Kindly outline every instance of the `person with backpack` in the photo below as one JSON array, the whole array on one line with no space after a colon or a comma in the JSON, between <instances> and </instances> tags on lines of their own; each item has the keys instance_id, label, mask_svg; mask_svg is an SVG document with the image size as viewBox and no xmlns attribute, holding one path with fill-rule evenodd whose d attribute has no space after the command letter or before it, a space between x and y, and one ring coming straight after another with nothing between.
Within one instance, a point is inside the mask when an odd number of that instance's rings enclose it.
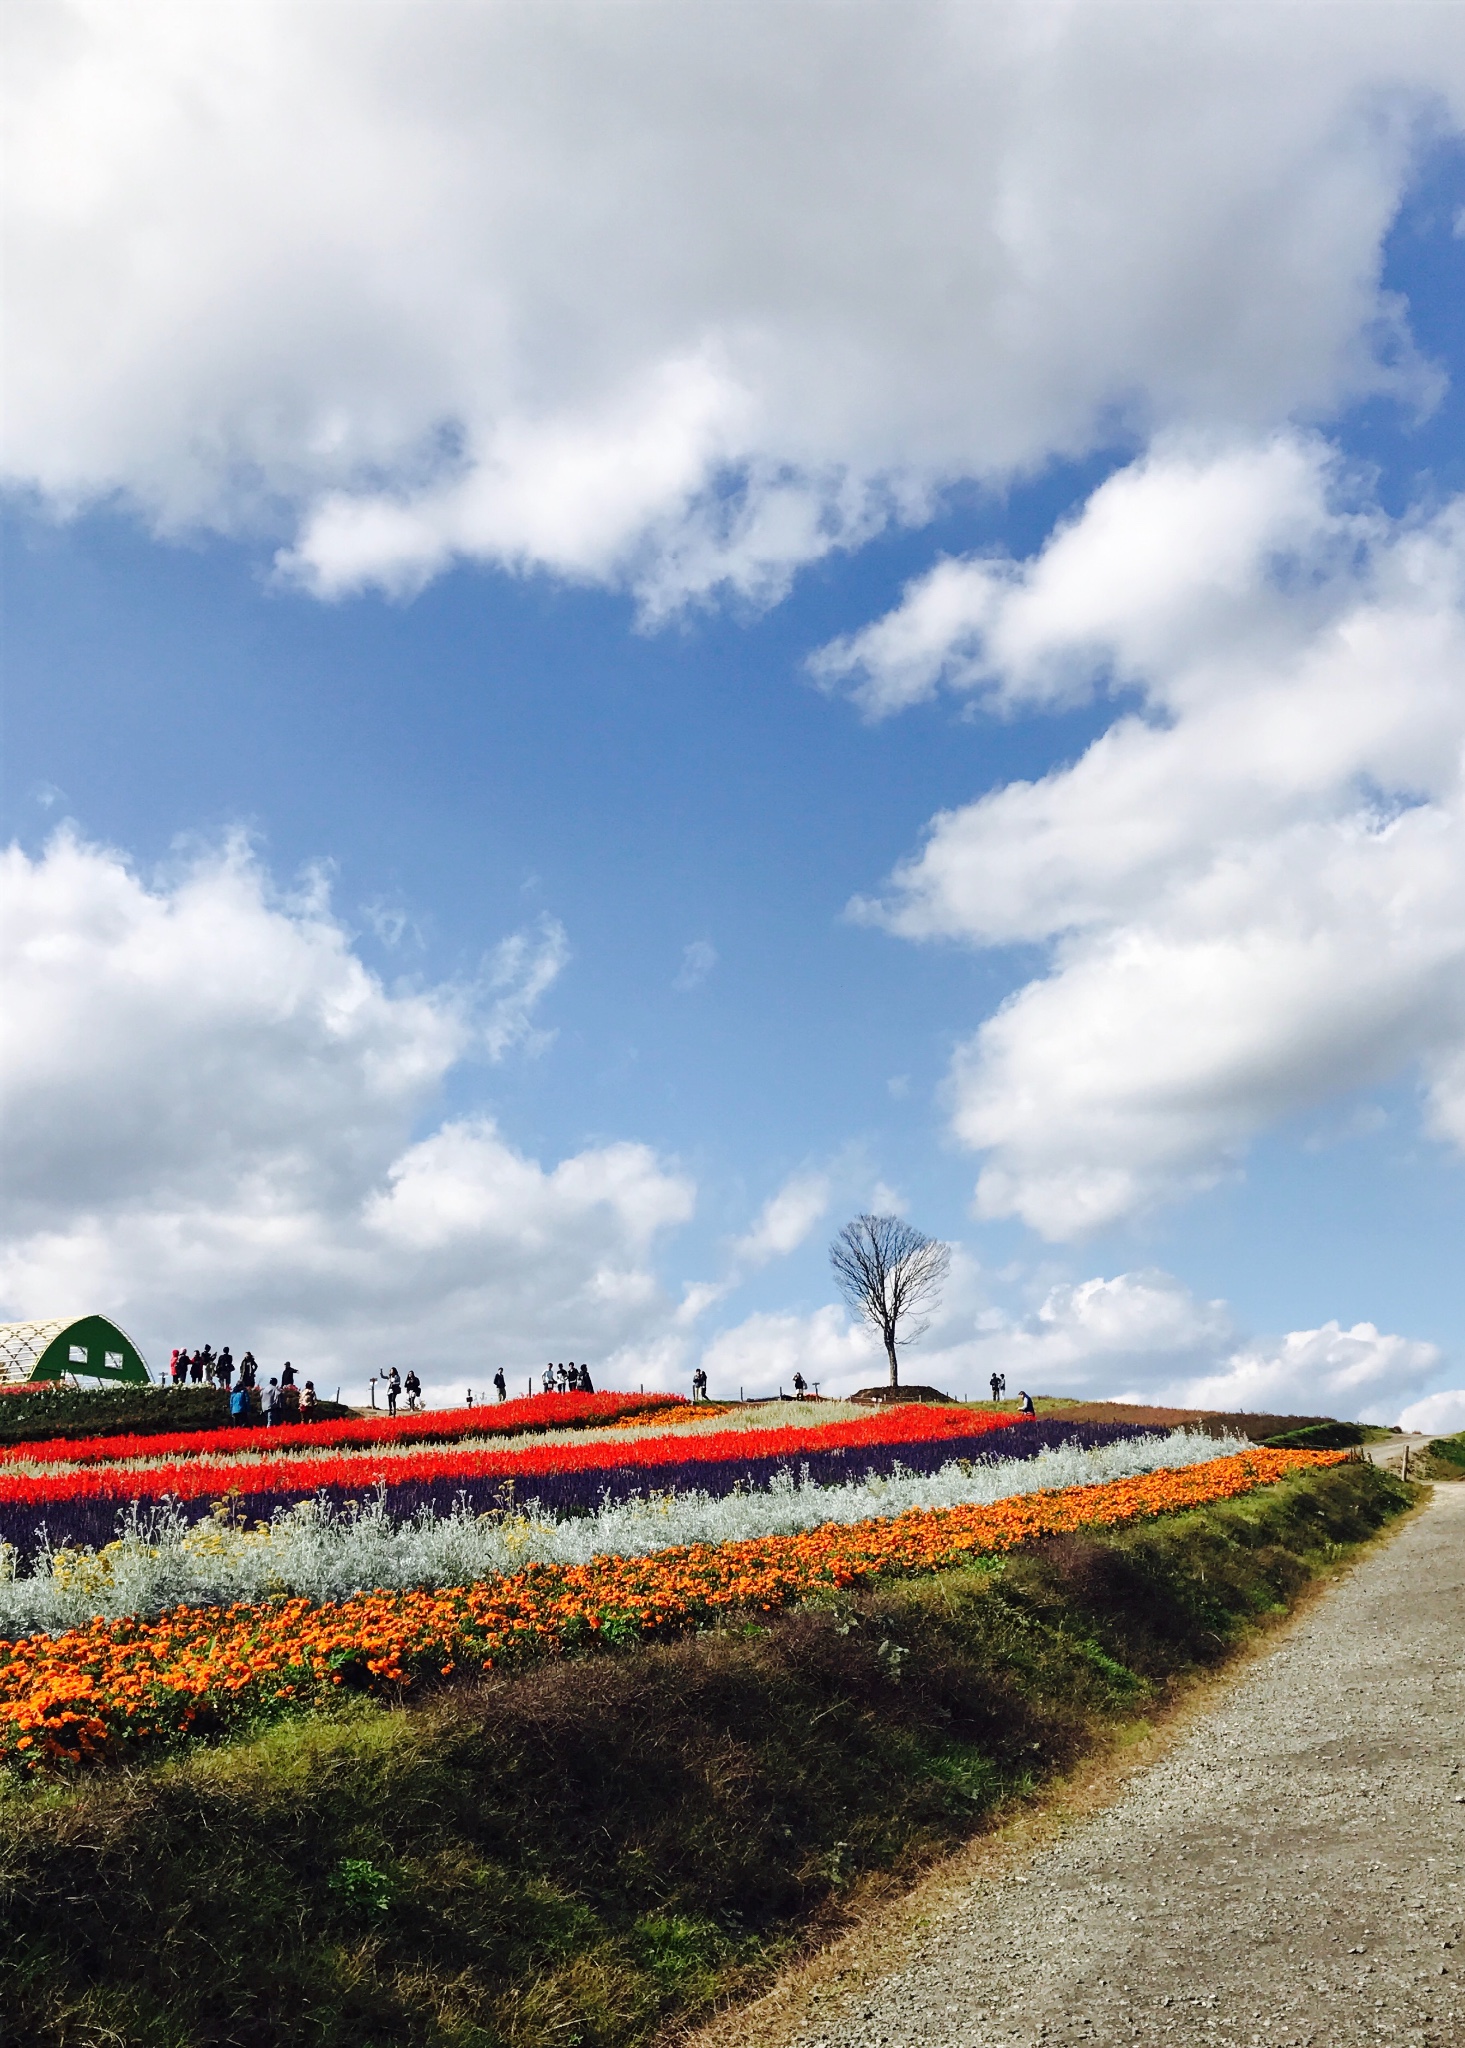
<instances>
[{"instance_id":1,"label":"person with backpack","mask_svg":"<svg viewBox=\"0 0 1465 2048\"><path fill-rule=\"evenodd\" d=\"M243 1427L251 1426L253 1419L250 1400L250 1390L241 1379L238 1386L234 1387L229 1398L229 1410L232 1423L236 1426Z\"/></svg>"}]
</instances>

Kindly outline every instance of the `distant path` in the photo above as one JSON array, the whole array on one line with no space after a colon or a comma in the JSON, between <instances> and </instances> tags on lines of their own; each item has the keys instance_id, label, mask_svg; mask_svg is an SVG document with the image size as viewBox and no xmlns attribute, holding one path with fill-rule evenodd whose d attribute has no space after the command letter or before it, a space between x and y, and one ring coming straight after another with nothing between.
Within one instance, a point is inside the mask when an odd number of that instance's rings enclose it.
<instances>
[{"instance_id":1,"label":"distant path","mask_svg":"<svg viewBox=\"0 0 1465 2048\"><path fill-rule=\"evenodd\" d=\"M951 1907L896 1971L850 2000L836 1997L788 2038L806 2048L1077 2048L1077 2043L1189 2048L1189 2043L1306 2044L1328 2048L1387 2043L1463 2048L1465 2025L1465 1485L1435 1487L1430 1505L1336 1586L1152 1767L1136 1775L1116 1803L1017 1865L950 1895Z\"/></svg>"},{"instance_id":2,"label":"distant path","mask_svg":"<svg viewBox=\"0 0 1465 2048\"><path fill-rule=\"evenodd\" d=\"M1437 1438L1437 1434L1414 1433L1392 1437L1363 1446L1364 1453L1373 1463L1398 1472L1407 1453L1411 1461L1417 1452L1427 1449Z\"/></svg>"}]
</instances>

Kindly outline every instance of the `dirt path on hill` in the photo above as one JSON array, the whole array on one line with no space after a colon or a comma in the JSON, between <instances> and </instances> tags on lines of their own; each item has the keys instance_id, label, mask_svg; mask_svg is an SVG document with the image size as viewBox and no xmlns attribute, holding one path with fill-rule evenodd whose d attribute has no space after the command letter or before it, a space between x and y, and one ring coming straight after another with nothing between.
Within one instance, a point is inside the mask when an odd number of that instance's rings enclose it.
<instances>
[{"instance_id":1,"label":"dirt path on hill","mask_svg":"<svg viewBox=\"0 0 1465 2048\"><path fill-rule=\"evenodd\" d=\"M1078 2044L1187 2048L1193 2043L1310 2044L1324 2048L1390 2043L1462 2048L1465 2029L1465 1487L1441 1487L1395 1537L1368 1556L1228 1685L1105 1808L1032 1840L994 1838L925 1883L918 1904L874 1919L761 2004L710 2029L703 2040L762 2048L1078 2048Z\"/></svg>"}]
</instances>

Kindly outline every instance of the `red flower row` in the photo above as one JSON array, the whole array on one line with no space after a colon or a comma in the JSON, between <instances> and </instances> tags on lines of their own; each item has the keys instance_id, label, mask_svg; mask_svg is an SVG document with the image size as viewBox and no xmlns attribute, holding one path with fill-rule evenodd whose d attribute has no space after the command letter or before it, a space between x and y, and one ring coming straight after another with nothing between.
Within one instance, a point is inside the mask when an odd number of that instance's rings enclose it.
<instances>
[{"instance_id":1,"label":"red flower row","mask_svg":"<svg viewBox=\"0 0 1465 2048\"><path fill-rule=\"evenodd\" d=\"M689 1413L691 1404L681 1395L609 1393L544 1394L461 1409L275 1426L265 1440L258 1425L197 1431L47 1439L0 1447L0 1462L103 1463L142 1457L200 1456L258 1448L266 1440L271 1451L307 1447L323 1449L454 1441L465 1436L502 1435L605 1425L668 1409Z\"/></svg>"},{"instance_id":2,"label":"red flower row","mask_svg":"<svg viewBox=\"0 0 1465 2048\"><path fill-rule=\"evenodd\" d=\"M1010 1414L908 1405L849 1421L768 1429L735 1429L690 1436L682 1431L637 1439L586 1442L563 1436L516 1451L467 1448L392 1450L364 1458L300 1455L235 1462L205 1457L170 1462L143 1470L94 1465L47 1474L0 1473L0 1501L36 1506L86 1498L157 1500L169 1495L184 1499L240 1493L287 1493L307 1497L325 1487L365 1492L378 1485L489 1480L525 1484L550 1475L610 1469L643 1471L653 1485L658 1468L773 1457L795 1461L812 1453L974 1436L1012 1424ZM251 1447L272 1449L282 1430L248 1436Z\"/></svg>"}]
</instances>

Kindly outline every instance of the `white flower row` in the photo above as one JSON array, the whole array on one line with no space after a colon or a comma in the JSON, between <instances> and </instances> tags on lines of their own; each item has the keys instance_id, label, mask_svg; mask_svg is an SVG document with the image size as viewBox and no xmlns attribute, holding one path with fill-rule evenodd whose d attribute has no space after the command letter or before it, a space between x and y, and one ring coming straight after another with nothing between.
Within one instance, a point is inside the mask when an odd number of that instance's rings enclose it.
<instances>
[{"instance_id":1,"label":"white flower row","mask_svg":"<svg viewBox=\"0 0 1465 2048\"><path fill-rule=\"evenodd\" d=\"M428 1588L472 1583L537 1562L581 1564L598 1555L642 1555L673 1546L755 1538L900 1513L910 1508L984 1504L1045 1489L1098 1484L1155 1470L1187 1467L1247 1448L1244 1442L1180 1430L1094 1449L1060 1446L1027 1460L952 1462L931 1476L905 1472L819 1487L792 1473L780 1474L769 1488L714 1498L698 1492L652 1495L560 1520L532 1503L515 1515L479 1515L461 1507L446 1516L426 1511L408 1523L395 1523L380 1500L344 1510L316 1500L278 1511L270 1525L248 1530L214 1521L188 1526L168 1511L150 1521L133 1515L117 1539L103 1547L42 1552L33 1573L15 1576L15 1553L0 1545L0 1638L62 1631L100 1616L153 1615L176 1606L250 1602L285 1593L329 1601L370 1589Z\"/></svg>"}]
</instances>

